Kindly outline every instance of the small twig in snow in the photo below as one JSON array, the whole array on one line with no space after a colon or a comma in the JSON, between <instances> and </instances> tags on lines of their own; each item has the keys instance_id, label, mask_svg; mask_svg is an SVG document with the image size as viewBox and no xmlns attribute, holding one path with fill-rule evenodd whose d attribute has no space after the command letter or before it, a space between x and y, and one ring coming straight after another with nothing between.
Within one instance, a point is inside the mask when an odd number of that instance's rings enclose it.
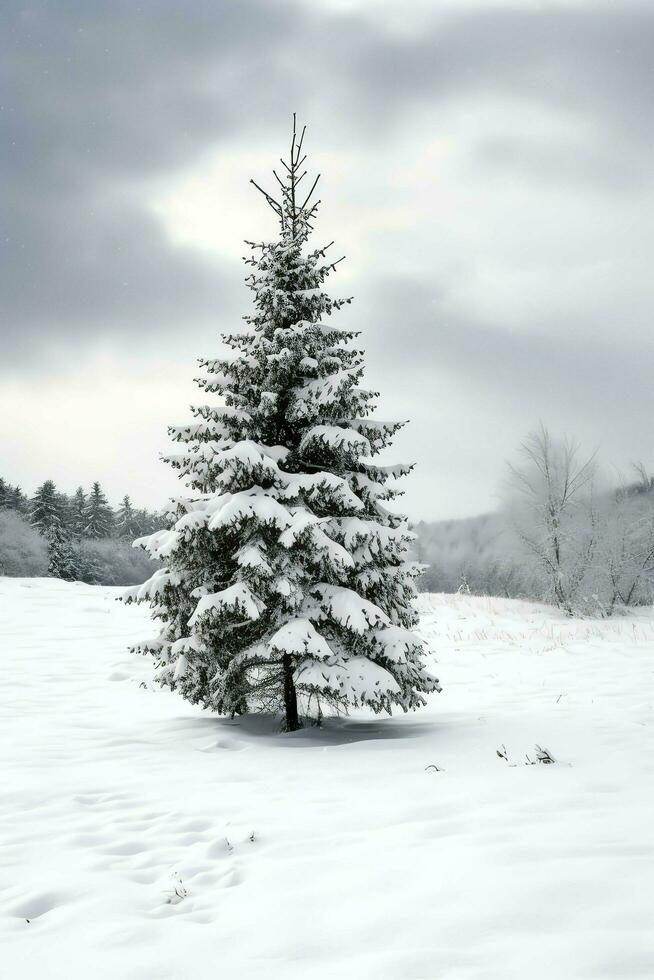
<instances>
[{"instance_id":1,"label":"small twig in snow","mask_svg":"<svg viewBox=\"0 0 654 980\"><path fill-rule=\"evenodd\" d=\"M552 764L557 761L550 753L547 749L536 744L535 746L536 756L538 762L544 764Z\"/></svg>"}]
</instances>

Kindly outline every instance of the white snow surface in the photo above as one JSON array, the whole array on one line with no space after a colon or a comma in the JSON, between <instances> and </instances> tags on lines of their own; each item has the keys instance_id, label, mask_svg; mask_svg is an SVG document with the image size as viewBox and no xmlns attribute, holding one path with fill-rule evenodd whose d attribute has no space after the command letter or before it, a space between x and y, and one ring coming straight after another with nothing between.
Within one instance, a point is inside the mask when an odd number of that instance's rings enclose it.
<instances>
[{"instance_id":1,"label":"white snow surface","mask_svg":"<svg viewBox=\"0 0 654 980\"><path fill-rule=\"evenodd\" d=\"M126 644L156 633L145 609L116 603L117 590L49 580L0 579L1 714L0 887L1 976L23 980L251 980L332 980L631 980L654 977L653 873L654 869L654 610L602 622L566 620L547 607L507 600L437 595L420 597L421 631L432 651L428 665L444 685L421 712L388 718L359 714L292 735L278 735L272 719L218 719L149 684L151 660L128 654ZM557 763L524 765L537 744L549 751ZM508 762L495 753L504 745Z\"/></svg>"}]
</instances>

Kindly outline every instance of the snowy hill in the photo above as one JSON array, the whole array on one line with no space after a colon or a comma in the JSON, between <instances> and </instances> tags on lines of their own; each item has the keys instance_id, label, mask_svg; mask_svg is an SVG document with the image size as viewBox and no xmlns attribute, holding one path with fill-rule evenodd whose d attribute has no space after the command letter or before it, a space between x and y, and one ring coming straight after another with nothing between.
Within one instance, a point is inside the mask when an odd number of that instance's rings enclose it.
<instances>
[{"instance_id":1,"label":"snowy hill","mask_svg":"<svg viewBox=\"0 0 654 980\"><path fill-rule=\"evenodd\" d=\"M115 603L116 591L47 579L0 579L1 718L0 749L2 769L0 915L3 976L32 980L202 980L214 977L373 980L510 980L654 977L652 869L654 618L651 610L604 622L567 620L541 606L509 600L421 595L422 631L431 646L444 689L423 712L391 718L357 717L291 735L275 735L267 721L219 720L148 684L152 664L126 653L126 643L153 634L145 611ZM536 745L549 750L556 764L538 763Z\"/></svg>"}]
</instances>

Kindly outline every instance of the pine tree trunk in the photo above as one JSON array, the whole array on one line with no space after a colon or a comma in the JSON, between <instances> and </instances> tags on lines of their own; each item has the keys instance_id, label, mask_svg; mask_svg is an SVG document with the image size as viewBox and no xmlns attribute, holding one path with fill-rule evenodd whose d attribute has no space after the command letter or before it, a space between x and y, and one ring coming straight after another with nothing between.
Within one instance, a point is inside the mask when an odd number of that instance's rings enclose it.
<instances>
[{"instance_id":1,"label":"pine tree trunk","mask_svg":"<svg viewBox=\"0 0 654 980\"><path fill-rule=\"evenodd\" d=\"M297 696L293 676L293 668L292 659L289 654L285 654L283 658L284 690L284 696L286 720L286 731L295 731L301 728L298 715Z\"/></svg>"}]
</instances>

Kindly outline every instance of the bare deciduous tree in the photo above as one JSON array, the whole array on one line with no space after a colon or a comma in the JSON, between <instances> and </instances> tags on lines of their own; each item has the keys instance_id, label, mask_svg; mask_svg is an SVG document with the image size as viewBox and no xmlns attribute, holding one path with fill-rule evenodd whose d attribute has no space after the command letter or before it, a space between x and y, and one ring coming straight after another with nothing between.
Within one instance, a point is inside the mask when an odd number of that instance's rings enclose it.
<instances>
[{"instance_id":1,"label":"bare deciduous tree","mask_svg":"<svg viewBox=\"0 0 654 980\"><path fill-rule=\"evenodd\" d=\"M608 501L601 519L597 567L599 581L597 590L605 595L606 614L610 615L618 608L651 601L651 583L654 570L654 516L651 503L646 497L652 488L652 481L643 465L639 464L635 468L639 479L637 485L620 489Z\"/></svg>"},{"instance_id":2,"label":"bare deciduous tree","mask_svg":"<svg viewBox=\"0 0 654 980\"><path fill-rule=\"evenodd\" d=\"M530 434L521 447L522 463L517 466L510 465L510 484L517 493L517 502L513 509L513 521L518 537L542 582L544 596L571 615L579 609L582 599L582 589L592 567L598 541L597 513L593 501L593 486L595 474L595 453L586 458L581 456L577 445L569 440L553 441L547 429L543 425Z\"/></svg>"}]
</instances>

